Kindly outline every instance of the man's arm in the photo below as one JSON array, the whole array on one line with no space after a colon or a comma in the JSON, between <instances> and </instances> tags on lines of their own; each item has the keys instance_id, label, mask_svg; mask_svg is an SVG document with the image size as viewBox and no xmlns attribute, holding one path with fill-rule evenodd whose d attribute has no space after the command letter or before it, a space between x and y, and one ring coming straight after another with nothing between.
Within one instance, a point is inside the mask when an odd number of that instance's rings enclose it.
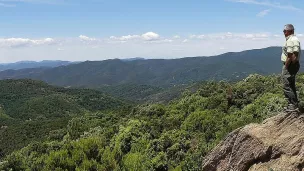
<instances>
[{"instance_id":1,"label":"man's arm","mask_svg":"<svg viewBox=\"0 0 304 171\"><path fill-rule=\"evenodd\" d=\"M288 68L291 62L292 63L296 63L296 62L298 58L298 52L294 52L292 53L288 53L286 62L285 63L285 68Z\"/></svg>"},{"instance_id":2,"label":"man's arm","mask_svg":"<svg viewBox=\"0 0 304 171\"><path fill-rule=\"evenodd\" d=\"M287 41L287 53L288 53L286 62L285 63L285 67L288 68L291 62L292 63L296 63L298 59L298 57L300 50L300 42L297 40L290 40L292 41Z\"/></svg>"}]
</instances>

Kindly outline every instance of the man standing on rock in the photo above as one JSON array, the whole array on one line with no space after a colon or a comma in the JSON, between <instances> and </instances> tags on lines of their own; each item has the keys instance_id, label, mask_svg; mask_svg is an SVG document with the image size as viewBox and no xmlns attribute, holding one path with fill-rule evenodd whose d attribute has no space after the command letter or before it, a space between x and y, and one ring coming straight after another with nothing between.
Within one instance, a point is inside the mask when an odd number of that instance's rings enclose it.
<instances>
[{"instance_id":1,"label":"man standing on rock","mask_svg":"<svg viewBox=\"0 0 304 171\"><path fill-rule=\"evenodd\" d=\"M299 70L300 66L299 59L300 61L301 52L301 48L299 39L294 35L294 26L291 24L286 24L283 31L286 39L286 41L282 49L282 54L281 59L283 63L282 76L284 94L288 101L288 106L284 108L286 112L299 112L298 103L299 103L296 91L295 79L296 75Z\"/></svg>"}]
</instances>

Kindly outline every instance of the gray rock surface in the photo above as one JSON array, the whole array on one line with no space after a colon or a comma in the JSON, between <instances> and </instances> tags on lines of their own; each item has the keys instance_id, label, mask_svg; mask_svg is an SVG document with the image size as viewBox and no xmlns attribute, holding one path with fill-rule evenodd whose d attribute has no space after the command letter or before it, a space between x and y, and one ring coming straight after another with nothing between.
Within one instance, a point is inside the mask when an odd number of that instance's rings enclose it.
<instances>
[{"instance_id":1,"label":"gray rock surface","mask_svg":"<svg viewBox=\"0 0 304 171\"><path fill-rule=\"evenodd\" d=\"M223 142L222 142L208 155L204 159L202 166L202 171L282 171L304 171L304 114L300 115L293 113L289 114L285 113L281 113L266 120L261 124L251 124L236 130L228 135Z\"/></svg>"}]
</instances>

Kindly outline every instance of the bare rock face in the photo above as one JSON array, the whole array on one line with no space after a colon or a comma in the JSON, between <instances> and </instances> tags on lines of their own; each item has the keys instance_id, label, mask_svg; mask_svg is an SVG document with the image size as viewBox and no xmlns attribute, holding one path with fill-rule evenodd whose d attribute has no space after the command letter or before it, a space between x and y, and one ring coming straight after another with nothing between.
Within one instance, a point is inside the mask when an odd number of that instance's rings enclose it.
<instances>
[{"instance_id":1,"label":"bare rock face","mask_svg":"<svg viewBox=\"0 0 304 171\"><path fill-rule=\"evenodd\" d=\"M202 171L279 171L304 171L304 114L300 115L292 113L290 114L282 113L266 120L261 124L251 124L244 127L245 128L238 129L228 135L223 142L222 142L204 159L202 166Z\"/></svg>"}]
</instances>

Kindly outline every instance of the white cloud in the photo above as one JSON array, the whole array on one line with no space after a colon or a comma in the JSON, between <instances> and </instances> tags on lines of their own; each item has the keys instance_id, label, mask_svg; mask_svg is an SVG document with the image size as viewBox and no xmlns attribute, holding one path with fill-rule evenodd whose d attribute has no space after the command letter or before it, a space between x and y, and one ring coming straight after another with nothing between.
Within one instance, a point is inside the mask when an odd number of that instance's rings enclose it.
<instances>
[{"instance_id":1,"label":"white cloud","mask_svg":"<svg viewBox=\"0 0 304 171\"><path fill-rule=\"evenodd\" d=\"M51 45L56 43L57 42L53 39L52 38L38 39L34 40L36 39L20 38L11 38L3 39L5 38L0 38L0 47L20 47L27 46L44 45Z\"/></svg>"},{"instance_id":2,"label":"white cloud","mask_svg":"<svg viewBox=\"0 0 304 171\"><path fill-rule=\"evenodd\" d=\"M145 40L148 41L154 41L159 39L161 37L156 33L152 32L148 32L144 34L143 33L141 37Z\"/></svg>"},{"instance_id":3,"label":"white cloud","mask_svg":"<svg viewBox=\"0 0 304 171\"><path fill-rule=\"evenodd\" d=\"M126 36L117 37L115 36L111 36L110 39L124 41L132 40L137 39L138 39L142 36L136 35L128 35Z\"/></svg>"},{"instance_id":4,"label":"white cloud","mask_svg":"<svg viewBox=\"0 0 304 171\"><path fill-rule=\"evenodd\" d=\"M166 42L170 43L174 41L170 39L165 39L160 41L165 42Z\"/></svg>"},{"instance_id":5,"label":"white cloud","mask_svg":"<svg viewBox=\"0 0 304 171\"><path fill-rule=\"evenodd\" d=\"M94 41L97 39L95 38L91 38L89 37L84 35L80 35L79 38L83 41Z\"/></svg>"},{"instance_id":6,"label":"white cloud","mask_svg":"<svg viewBox=\"0 0 304 171\"><path fill-rule=\"evenodd\" d=\"M0 54L7 57L5 59L0 58L0 61L14 61L24 59L30 60L36 57L36 59L53 59L52 56L67 60L102 60L94 57L99 56L98 54L102 54L108 58L122 58L136 56L159 57L172 57L170 58L186 56L206 56L218 54L226 52L257 48L261 48L269 46L280 46L284 41L284 36L267 33L234 33L229 32L208 34L200 34L189 36L193 39L187 38L173 39L173 36L160 36L156 33L150 32L141 35L113 36L110 38L89 37L81 34L79 37L58 39L48 38L39 39L19 38L0 38ZM298 36L304 38L303 34L298 34ZM172 50L173 49L182 49L182 51Z\"/></svg>"},{"instance_id":7,"label":"white cloud","mask_svg":"<svg viewBox=\"0 0 304 171\"><path fill-rule=\"evenodd\" d=\"M264 10L258 13L257 16L258 17L263 17L267 15L271 10L269 9L265 10Z\"/></svg>"},{"instance_id":8,"label":"white cloud","mask_svg":"<svg viewBox=\"0 0 304 171\"><path fill-rule=\"evenodd\" d=\"M189 38L192 39L196 38L196 35L190 35Z\"/></svg>"},{"instance_id":9,"label":"white cloud","mask_svg":"<svg viewBox=\"0 0 304 171\"><path fill-rule=\"evenodd\" d=\"M227 1L240 3L251 4L265 6L275 8L287 10L299 11L303 12L303 10L299 8L295 7L291 5L289 5L283 4L283 5L277 2L273 1L257 0L225 0Z\"/></svg>"},{"instance_id":10,"label":"white cloud","mask_svg":"<svg viewBox=\"0 0 304 171\"><path fill-rule=\"evenodd\" d=\"M2 3L0 3L0 6L3 7L15 7L17 5L12 4Z\"/></svg>"},{"instance_id":11,"label":"white cloud","mask_svg":"<svg viewBox=\"0 0 304 171\"><path fill-rule=\"evenodd\" d=\"M139 38L141 37L138 35L126 35L128 36L123 36L119 39L122 41L125 41Z\"/></svg>"},{"instance_id":12,"label":"white cloud","mask_svg":"<svg viewBox=\"0 0 304 171\"><path fill-rule=\"evenodd\" d=\"M266 39L270 37L268 34L260 33L256 34L246 34L242 36L243 35L240 35L242 38L255 40L262 39Z\"/></svg>"},{"instance_id":13,"label":"white cloud","mask_svg":"<svg viewBox=\"0 0 304 171\"><path fill-rule=\"evenodd\" d=\"M112 40L108 38L91 38L87 36L81 36L86 40L97 40L95 41L84 41L78 37L57 39L55 40L51 38L41 39L11 38L8 39L0 38L0 55L6 57L0 58L0 62L10 62L24 60L41 60L45 59L56 60L56 59L77 61L94 60L100 60L118 58L128 58L138 56L153 58L175 58L189 56L206 56L215 55L227 52L232 52L246 50L248 49L261 48L272 46L280 46L285 41L283 35L276 37L275 34L267 33L239 33L223 32L225 33L204 34L205 39L173 39L172 36L166 37L158 36L158 39L153 41L148 41L142 37L131 39L134 36L118 37L128 39L128 41ZM16 48L12 49L12 47L24 47L22 48ZM56 45L48 46L51 44L55 44ZM300 38L301 34L298 35Z\"/></svg>"},{"instance_id":14,"label":"white cloud","mask_svg":"<svg viewBox=\"0 0 304 171\"><path fill-rule=\"evenodd\" d=\"M157 39L159 40L148 41L144 41L143 44L169 44L175 42L173 40L169 39Z\"/></svg>"},{"instance_id":15,"label":"white cloud","mask_svg":"<svg viewBox=\"0 0 304 171\"><path fill-rule=\"evenodd\" d=\"M225 36L228 37L233 37L233 34L231 32L227 32Z\"/></svg>"},{"instance_id":16,"label":"white cloud","mask_svg":"<svg viewBox=\"0 0 304 171\"><path fill-rule=\"evenodd\" d=\"M197 38L200 39L204 39L205 37L205 35L198 35Z\"/></svg>"},{"instance_id":17,"label":"white cloud","mask_svg":"<svg viewBox=\"0 0 304 171\"><path fill-rule=\"evenodd\" d=\"M203 39L207 37L204 35L190 35L189 38L192 39Z\"/></svg>"},{"instance_id":18,"label":"white cloud","mask_svg":"<svg viewBox=\"0 0 304 171\"><path fill-rule=\"evenodd\" d=\"M249 38L250 39L255 37L254 34L246 34L245 33L244 38Z\"/></svg>"},{"instance_id":19,"label":"white cloud","mask_svg":"<svg viewBox=\"0 0 304 171\"><path fill-rule=\"evenodd\" d=\"M230 39L228 40L237 39L250 39L254 40L261 39L265 39L270 37L270 34L264 33L234 33L228 32L226 33L217 33L213 34L197 35L190 35L189 38L198 41L202 39L207 40L221 40Z\"/></svg>"},{"instance_id":20,"label":"white cloud","mask_svg":"<svg viewBox=\"0 0 304 171\"><path fill-rule=\"evenodd\" d=\"M159 42L168 43L172 43L174 41L170 39L165 39L163 40L159 40Z\"/></svg>"},{"instance_id":21,"label":"white cloud","mask_svg":"<svg viewBox=\"0 0 304 171\"><path fill-rule=\"evenodd\" d=\"M297 34L298 37L304 37L304 35L302 34Z\"/></svg>"},{"instance_id":22,"label":"white cloud","mask_svg":"<svg viewBox=\"0 0 304 171\"><path fill-rule=\"evenodd\" d=\"M162 40L158 34L153 32L148 32L146 33L145 33L141 35L129 35L117 37L118 36L111 36L110 39L111 40L117 41L124 42L132 40L136 40L153 41L165 41L165 39ZM167 39L166 41L168 41Z\"/></svg>"},{"instance_id":23,"label":"white cloud","mask_svg":"<svg viewBox=\"0 0 304 171\"><path fill-rule=\"evenodd\" d=\"M268 34L255 34L254 40L255 39L266 39L270 37Z\"/></svg>"},{"instance_id":24,"label":"white cloud","mask_svg":"<svg viewBox=\"0 0 304 171\"><path fill-rule=\"evenodd\" d=\"M178 39L182 38L178 35L176 35L172 37L174 38L172 39Z\"/></svg>"},{"instance_id":25,"label":"white cloud","mask_svg":"<svg viewBox=\"0 0 304 171\"><path fill-rule=\"evenodd\" d=\"M55 43L55 40L52 38L44 38L46 39L39 40L35 40L33 41L37 44L51 44Z\"/></svg>"}]
</instances>

